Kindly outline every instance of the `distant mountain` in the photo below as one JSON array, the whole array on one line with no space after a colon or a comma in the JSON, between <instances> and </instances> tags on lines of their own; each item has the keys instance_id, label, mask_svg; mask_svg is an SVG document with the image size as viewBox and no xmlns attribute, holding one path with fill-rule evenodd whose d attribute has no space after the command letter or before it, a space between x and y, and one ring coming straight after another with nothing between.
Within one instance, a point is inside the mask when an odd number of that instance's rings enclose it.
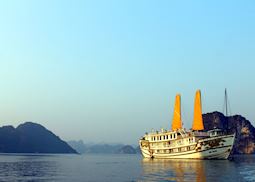
<instances>
[{"instance_id":1,"label":"distant mountain","mask_svg":"<svg viewBox=\"0 0 255 182\"><path fill-rule=\"evenodd\" d=\"M86 149L86 153L102 153L113 154L118 152L116 151L120 150L118 149L124 146L121 144L94 144L96 145L92 145L88 146L87 151Z\"/></svg>"},{"instance_id":2,"label":"distant mountain","mask_svg":"<svg viewBox=\"0 0 255 182\"><path fill-rule=\"evenodd\" d=\"M66 142L62 140L57 136L55 134L48 130L44 127L42 125L30 122L26 122L26 123L19 125L16 129L12 126L6 126L0 127L0 152L3 153L77 153L74 149L69 146Z\"/></svg>"},{"instance_id":3,"label":"distant mountain","mask_svg":"<svg viewBox=\"0 0 255 182\"><path fill-rule=\"evenodd\" d=\"M74 149L79 153L81 154L86 153L88 147L86 146L82 140L77 141L74 140L66 142Z\"/></svg>"},{"instance_id":4,"label":"distant mountain","mask_svg":"<svg viewBox=\"0 0 255 182\"><path fill-rule=\"evenodd\" d=\"M240 115L236 115L227 117L222 114L223 113L217 112L213 112L211 113L203 114L203 118L205 130L209 130L215 128L220 128L231 133L236 133L236 138L234 143L233 152L235 154L250 154L255 153L255 129L250 122Z\"/></svg>"},{"instance_id":5,"label":"distant mountain","mask_svg":"<svg viewBox=\"0 0 255 182\"><path fill-rule=\"evenodd\" d=\"M117 153L122 154L136 154L136 152L137 154L136 149L129 145L126 145L122 147L117 151Z\"/></svg>"},{"instance_id":6,"label":"distant mountain","mask_svg":"<svg viewBox=\"0 0 255 182\"><path fill-rule=\"evenodd\" d=\"M81 140L77 141L69 141L68 144L74 148L77 152L85 154L84 153L108 154L121 154L119 153L126 154L133 154L137 153L136 149L133 147L129 145L117 144L83 144L85 143Z\"/></svg>"}]
</instances>

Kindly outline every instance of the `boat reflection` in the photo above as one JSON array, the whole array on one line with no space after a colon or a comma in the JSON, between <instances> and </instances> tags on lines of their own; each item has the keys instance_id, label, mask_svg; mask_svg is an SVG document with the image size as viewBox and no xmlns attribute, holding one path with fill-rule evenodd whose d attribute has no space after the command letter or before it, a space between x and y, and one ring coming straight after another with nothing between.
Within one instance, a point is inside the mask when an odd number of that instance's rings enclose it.
<instances>
[{"instance_id":1,"label":"boat reflection","mask_svg":"<svg viewBox=\"0 0 255 182\"><path fill-rule=\"evenodd\" d=\"M142 158L143 179L141 180L148 181L176 181L180 182L187 181L193 181L202 182L206 181L206 177L204 167L204 161L202 160L180 159L152 159L144 158L143 160Z\"/></svg>"}]
</instances>

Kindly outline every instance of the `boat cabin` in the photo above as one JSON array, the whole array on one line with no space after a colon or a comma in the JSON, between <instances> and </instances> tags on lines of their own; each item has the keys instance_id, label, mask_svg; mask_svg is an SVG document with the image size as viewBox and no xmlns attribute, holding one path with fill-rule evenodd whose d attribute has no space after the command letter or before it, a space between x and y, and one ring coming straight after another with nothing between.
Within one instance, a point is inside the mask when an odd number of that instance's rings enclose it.
<instances>
[{"instance_id":1,"label":"boat cabin","mask_svg":"<svg viewBox=\"0 0 255 182\"><path fill-rule=\"evenodd\" d=\"M224 134L222 130L220 129L212 129L214 130L209 130L208 132L210 137L212 137L219 136Z\"/></svg>"}]
</instances>

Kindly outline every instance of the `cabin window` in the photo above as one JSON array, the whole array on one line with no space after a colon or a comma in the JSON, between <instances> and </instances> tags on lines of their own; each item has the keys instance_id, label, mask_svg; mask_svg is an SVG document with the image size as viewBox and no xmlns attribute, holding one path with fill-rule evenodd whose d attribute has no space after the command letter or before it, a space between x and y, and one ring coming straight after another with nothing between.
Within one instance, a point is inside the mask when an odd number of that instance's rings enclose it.
<instances>
[{"instance_id":1,"label":"cabin window","mask_svg":"<svg viewBox=\"0 0 255 182\"><path fill-rule=\"evenodd\" d=\"M181 148L178 148L178 152L181 152Z\"/></svg>"},{"instance_id":2,"label":"cabin window","mask_svg":"<svg viewBox=\"0 0 255 182\"><path fill-rule=\"evenodd\" d=\"M165 134L163 137L164 141L165 139Z\"/></svg>"},{"instance_id":3,"label":"cabin window","mask_svg":"<svg viewBox=\"0 0 255 182\"><path fill-rule=\"evenodd\" d=\"M188 151L190 151L190 147L188 145L187 150Z\"/></svg>"},{"instance_id":4,"label":"cabin window","mask_svg":"<svg viewBox=\"0 0 255 182\"><path fill-rule=\"evenodd\" d=\"M159 140L161 140L161 136L160 135Z\"/></svg>"},{"instance_id":5,"label":"cabin window","mask_svg":"<svg viewBox=\"0 0 255 182\"><path fill-rule=\"evenodd\" d=\"M189 142L192 143L193 142L193 138L189 138Z\"/></svg>"},{"instance_id":6,"label":"cabin window","mask_svg":"<svg viewBox=\"0 0 255 182\"><path fill-rule=\"evenodd\" d=\"M166 139L168 139L168 135L166 135Z\"/></svg>"}]
</instances>

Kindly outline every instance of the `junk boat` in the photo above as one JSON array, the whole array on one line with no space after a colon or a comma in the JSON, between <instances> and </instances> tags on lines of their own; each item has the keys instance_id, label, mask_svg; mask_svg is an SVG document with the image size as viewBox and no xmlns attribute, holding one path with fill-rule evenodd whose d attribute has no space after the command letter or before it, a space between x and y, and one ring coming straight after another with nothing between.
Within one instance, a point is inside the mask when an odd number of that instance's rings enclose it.
<instances>
[{"instance_id":1,"label":"junk boat","mask_svg":"<svg viewBox=\"0 0 255 182\"><path fill-rule=\"evenodd\" d=\"M235 137L235 134L229 134L222 130L216 128L212 130L205 132L203 123L202 114L201 98L201 94L200 90L197 90L195 95L194 112L194 118L192 128L190 131L186 131L182 126L181 109L181 96L177 93L175 100L175 104L173 117L172 124L172 129L168 131L164 129L155 132L147 133L139 140L139 144L143 157L148 158L178 159L182 158L191 159L228 159L229 156L232 149Z\"/></svg>"}]
</instances>

